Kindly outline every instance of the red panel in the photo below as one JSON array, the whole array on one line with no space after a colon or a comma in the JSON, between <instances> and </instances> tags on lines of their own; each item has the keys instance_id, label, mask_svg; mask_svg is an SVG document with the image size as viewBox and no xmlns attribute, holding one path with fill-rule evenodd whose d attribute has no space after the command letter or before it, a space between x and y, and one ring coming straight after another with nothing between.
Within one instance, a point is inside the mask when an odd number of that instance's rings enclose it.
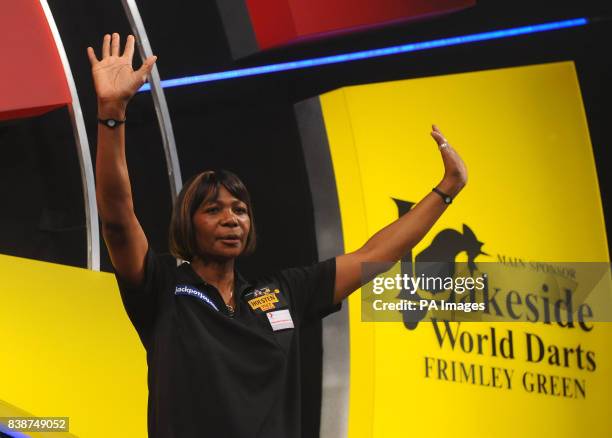
<instances>
[{"instance_id":1,"label":"red panel","mask_svg":"<svg viewBox=\"0 0 612 438\"><path fill-rule=\"evenodd\" d=\"M245 0L257 42L259 47L263 49L284 44L297 36L289 0Z\"/></svg>"},{"instance_id":2,"label":"red panel","mask_svg":"<svg viewBox=\"0 0 612 438\"><path fill-rule=\"evenodd\" d=\"M70 103L71 99L60 58L39 0L3 0L0 15L0 57L2 64L0 71L0 120L33 116Z\"/></svg>"},{"instance_id":3,"label":"red panel","mask_svg":"<svg viewBox=\"0 0 612 438\"><path fill-rule=\"evenodd\" d=\"M475 5L475 0L468 1L464 0L330 0L289 0L292 8L298 36L304 36L317 33L335 31L355 27L374 26L393 21L414 19L429 15L440 14Z\"/></svg>"},{"instance_id":4,"label":"red panel","mask_svg":"<svg viewBox=\"0 0 612 438\"><path fill-rule=\"evenodd\" d=\"M249 12L258 43L261 49L287 44L297 40L305 39L327 33L348 32L352 30L379 26L393 22L411 20L455 11L475 5L477 0L312 0L246 0Z\"/></svg>"}]
</instances>

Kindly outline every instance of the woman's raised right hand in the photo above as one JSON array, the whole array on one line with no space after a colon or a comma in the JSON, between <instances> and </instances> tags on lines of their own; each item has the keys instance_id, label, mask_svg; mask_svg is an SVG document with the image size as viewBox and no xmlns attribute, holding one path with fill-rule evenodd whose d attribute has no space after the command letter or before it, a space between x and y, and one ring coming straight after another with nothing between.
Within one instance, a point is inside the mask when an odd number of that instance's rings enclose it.
<instances>
[{"instance_id":1,"label":"woman's raised right hand","mask_svg":"<svg viewBox=\"0 0 612 438\"><path fill-rule=\"evenodd\" d=\"M131 98L146 81L147 77L156 61L157 57L153 56L147 58L139 69L134 71L132 67L132 61L134 52L135 36L129 35L122 55L120 55L120 36L116 32L111 35L105 35L103 40L101 61L97 58L93 47L88 47L87 52L92 68L92 73L99 106L118 105L124 109Z\"/></svg>"}]
</instances>

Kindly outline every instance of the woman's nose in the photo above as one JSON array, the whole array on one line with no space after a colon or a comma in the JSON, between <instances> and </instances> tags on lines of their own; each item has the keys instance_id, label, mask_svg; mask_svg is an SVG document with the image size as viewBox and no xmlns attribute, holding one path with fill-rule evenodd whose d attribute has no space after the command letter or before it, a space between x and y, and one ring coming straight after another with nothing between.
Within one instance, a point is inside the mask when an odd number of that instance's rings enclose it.
<instances>
[{"instance_id":1,"label":"woman's nose","mask_svg":"<svg viewBox=\"0 0 612 438\"><path fill-rule=\"evenodd\" d=\"M238 221L237 217L234 213L234 212L230 210L226 210L223 216L222 220L222 224L228 226L236 226L238 225Z\"/></svg>"}]
</instances>

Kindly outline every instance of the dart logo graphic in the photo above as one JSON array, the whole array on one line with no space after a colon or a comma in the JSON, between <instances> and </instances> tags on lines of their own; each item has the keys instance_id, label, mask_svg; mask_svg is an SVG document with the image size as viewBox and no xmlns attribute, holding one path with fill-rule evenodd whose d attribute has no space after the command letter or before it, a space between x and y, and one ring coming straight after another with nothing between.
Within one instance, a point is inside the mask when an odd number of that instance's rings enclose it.
<instances>
[{"instance_id":1,"label":"dart logo graphic","mask_svg":"<svg viewBox=\"0 0 612 438\"><path fill-rule=\"evenodd\" d=\"M480 242L470 227L464 224L462 232L452 229L445 229L437 234L430 245L414 257L411 250L402 257L402 275L417 276L423 275L427 276L454 277L456 265L455 259L460 253L465 252L468 258L467 267L472 275L478 269L475 259L480 255L489 255L481 250L484 242ZM415 329L419 321L423 319L427 313L427 309L415 311L402 311L404 325L409 330ZM411 210L414 203L401 200L393 199L397 205L399 217ZM412 301L421 299L420 295L402 289L398 298ZM443 289L423 288L433 294L443 292Z\"/></svg>"}]
</instances>

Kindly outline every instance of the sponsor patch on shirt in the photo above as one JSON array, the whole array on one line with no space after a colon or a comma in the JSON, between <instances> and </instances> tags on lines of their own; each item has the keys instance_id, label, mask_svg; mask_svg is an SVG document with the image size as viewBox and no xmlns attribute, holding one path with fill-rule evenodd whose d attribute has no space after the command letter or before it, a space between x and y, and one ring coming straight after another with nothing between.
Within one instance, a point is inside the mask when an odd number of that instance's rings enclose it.
<instances>
[{"instance_id":1,"label":"sponsor patch on shirt","mask_svg":"<svg viewBox=\"0 0 612 438\"><path fill-rule=\"evenodd\" d=\"M215 310L219 311L218 307L214 303L209 297L199 290L192 286L186 285L177 285L175 289L175 295L186 295L195 297L201 301L207 304Z\"/></svg>"},{"instance_id":2,"label":"sponsor patch on shirt","mask_svg":"<svg viewBox=\"0 0 612 438\"><path fill-rule=\"evenodd\" d=\"M294 327L293 321L290 313L288 309L283 309L281 310L273 311L266 313L266 315L271 325L273 331L276 331L288 329L293 329Z\"/></svg>"},{"instance_id":3,"label":"sponsor patch on shirt","mask_svg":"<svg viewBox=\"0 0 612 438\"><path fill-rule=\"evenodd\" d=\"M274 309L279 300L275 294L265 294L265 295L248 300L248 303L253 310L260 310L265 311L269 310Z\"/></svg>"},{"instance_id":4,"label":"sponsor patch on shirt","mask_svg":"<svg viewBox=\"0 0 612 438\"><path fill-rule=\"evenodd\" d=\"M263 288L256 289L246 295L246 300L252 310L258 313L265 312L287 306L278 288L263 287Z\"/></svg>"},{"instance_id":5,"label":"sponsor patch on shirt","mask_svg":"<svg viewBox=\"0 0 612 438\"><path fill-rule=\"evenodd\" d=\"M256 297L258 297L274 293L275 294L279 294L280 290L277 288L272 289L271 287L263 287L258 289L254 289L250 294Z\"/></svg>"}]
</instances>

